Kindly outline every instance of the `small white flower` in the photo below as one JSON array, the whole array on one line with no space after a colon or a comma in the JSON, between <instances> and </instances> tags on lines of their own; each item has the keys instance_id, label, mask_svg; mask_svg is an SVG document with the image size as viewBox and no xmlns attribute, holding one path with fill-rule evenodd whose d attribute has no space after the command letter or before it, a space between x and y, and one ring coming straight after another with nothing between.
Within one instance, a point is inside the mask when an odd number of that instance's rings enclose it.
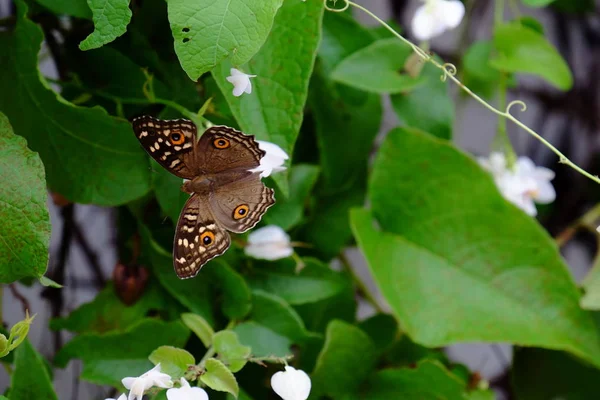
<instances>
[{"instance_id":1,"label":"small white flower","mask_svg":"<svg viewBox=\"0 0 600 400\"><path fill-rule=\"evenodd\" d=\"M282 166L289 157L286 152L277 145L266 141L257 141L260 149L267 153L261 158L259 166L249 171L254 172L261 172L261 177L267 177L276 172L282 171L287 168Z\"/></svg>"},{"instance_id":2,"label":"small white flower","mask_svg":"<svg viewBox=\"0 0 600 400\"><path fill-rule=\"evenodd\" d=\"M122 379L122 383L130 392L127 398L129 400L142 400L145 391L156 385L161 388L171 388L173 384L169 375L160 372L160 362L152 369L138 377L127 377Z\"/></svg>"},{"instance_id":3,"label":"small white flower","mask_svg":"<svg viewBox=\"0 0 600 400\"><path fill-rule=\"evenodd\" d=\"M237 97L241 96L244 92L250 94L252 91L252 85L250 79L256 77L256 75L249 75L242 72L234 68L230 68L230 74L232 74L225 79L234 85L233 95Z\"/></svg>"},{"instance_id":4,"label":"small white flower","mask_svg":"<svg viewBox=\"0 0 600 400\"><path fill-rule=\"evenodd\" d=\"M104 400L127 400L127 398L125 394L121 394L122 395L117 398L118 399L111 398L107 398Z\"/></svg>"},{"instance_id":5,"label":"small white flower","mask_svg":"<svg viewBox=\"0 0 600 400\"><path fill-rule=\"evenodd\" d=\"M191 387L189 383L182 377L180 380L181 388L172 388L166 391L166 395L168 400L208 400L209 398L207 392L203 389L199 387Z\"/></svg>"},{"instance_id":6,"label":"small white flower","mask_svg":"<svg viewBox=\"0 0 600 400\"><path fill-rule=\"evenodd\" d=\"M258 259L275 260L288 257L294 253L290 243L290 238L282 228L274 225L270 225L256 230L249 235L247 244L244 250L247 255Z\"/></svg>"},{"instance_id":7,"label":"small white flower","mask_svg":"<svg viewBox=\"0 0 600 400\"><path fill-rule=\"evenodd\" d=\"M488 159L479 158L479 163L486 169L492 173L496 185L503 196L508 200L524 211L529 215L533 216L537 215L537 210L534 202L542 204L552 203L556 197L555 190L550 182L555 176L554 172L544 167L537 167L528 157L519 157L513 168L508 169L505 157L502 153L492 153Z\"/></svg>"},{"instance_id":8,"label":"small white flower","mask_svg":"<svg viewBox=\"0 0 600 400\"><path fill-rule=\"evenodd\" d=\"M411 26L413 35L419 40L424 41L440 35L446 31L457 27L460 23L465 13L465 8L462 2L458 0L424 0L425 4L419 7L416 11L413 17Z\"/></svg>"},{"instance_id":9,"label":"small white flower","mask_svg":"<svg viewBox=\"0 0 600 400\"><path fill-rule=\"evenodd\" d=\"M280 371L274 374L271 379L271 385L274 391L284 400L305 400L308 398L311 388L311 381L308 375L304 371L296 369L290 366L285 366L285 371Z\"/></svg>"}]
</instances>

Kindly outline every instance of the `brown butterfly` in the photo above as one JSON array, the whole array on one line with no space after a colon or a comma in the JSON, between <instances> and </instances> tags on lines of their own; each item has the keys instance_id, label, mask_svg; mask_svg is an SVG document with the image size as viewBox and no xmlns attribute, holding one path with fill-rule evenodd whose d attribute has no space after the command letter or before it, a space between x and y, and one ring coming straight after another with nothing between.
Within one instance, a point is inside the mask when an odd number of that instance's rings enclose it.
<instances>
[{"instance_id":1,"label":"brown butterfly","mask_svg":"<svg viewBox=\"0 0 600 400\"><path fill-rule=\"evenodd\" d=\"M266 153L260 149L255 137L225 126L214 126L206 130L198 141L196 125L191 121L183 119L173 120L160 120L147 115L133 119L133 129L142 146L155 160L174 175L189 180L184 182L181 190L192 195L184 205L177 224L174 240L173 253L174 270L181 279L195 277L202 266L211 259L224 253L230 245L230 236L227 230L237 233L245 232L256 225L269 207L275 203L274 192L262 183L260 173L249 171L260 166L260 160Z\"/></svg>"}]
</instances>

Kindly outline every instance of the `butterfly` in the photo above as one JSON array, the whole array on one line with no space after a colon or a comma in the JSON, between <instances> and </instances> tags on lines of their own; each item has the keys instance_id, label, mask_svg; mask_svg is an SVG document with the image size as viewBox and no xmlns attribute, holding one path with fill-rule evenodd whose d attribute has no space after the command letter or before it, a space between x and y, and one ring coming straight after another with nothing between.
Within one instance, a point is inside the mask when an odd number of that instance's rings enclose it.
<instances>
[{"instance_id":1,"label":"butterfly","mask_svg":"<svg viewBox=\"0 0 600 400\"><path fill-rule=\"evenodd\" d=\"M176 274L182 279L195 277L205 263L222 254L230 247L231 239L228 232L243 233L256 225L269 207L275 203L274 191L262 183L259 171L251 171L259 166L261 158L265 156L254 137L225 126L215 126L208 128L198 140L196 126L192 121L184 119L162 120L147 116L142 116L132 120L134 133L143 147L159 164L178 177L186 179L181 189L191 195L183 207L177 223L173 247L173 263Z\"/></svg>"}]
</instances>

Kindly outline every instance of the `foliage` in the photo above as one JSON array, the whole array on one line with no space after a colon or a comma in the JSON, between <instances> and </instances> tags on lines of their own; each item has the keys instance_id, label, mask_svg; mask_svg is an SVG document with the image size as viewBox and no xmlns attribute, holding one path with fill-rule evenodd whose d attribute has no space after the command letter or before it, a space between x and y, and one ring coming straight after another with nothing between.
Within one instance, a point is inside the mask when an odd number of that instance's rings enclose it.
<instances>
[{"instance_id":1,"label":"foliage","mask_svg":"<svg viewBox=\"0 0 600 400\"><path fill-rule=\"evenodd\" d=\"M46 294L67 289L45 276L49 258L50 226L46 189L68 202L116 207L119 260L129 260L127 277L108 282L91 301L51 320L48 336L69 330L73 337L49 360L26 339L31 317L0 334L0 357L12 376L6 395L12 400L58 398L52 386L52 370L82 360L81 380L124 390L122 378L139 376L157 365L178 384L180 377L206 389L211 398L269 399L269 378L286 364L307 372L312 380L311 399L492 399L493 392L464 366L452 363L439 348L461 342L507 342L518 346L511 372L514 389L520 398L590 398L597 392L600 356L598 267L577 287L555 243L540 223L503 198L490 174L452 142L456 96L449 89L458 78L485 99L505 94L526 73L563 92L574 86L573 73L538 21L528 17L494 23L487 40L460 45L459 75L437 55L429 59L385 28L365 29L340 2L317 0L81 0L66 2L55 0L15 1L16 15L0 28L0 229L0 283L7 284L41 282ZM176 222L188 195L180 191L182 181L148 158L132 131L131 119L144 113L165 119L191 118L200 131L210 124L231 126L277 145L290 155L284 171L263 180L275 190L277 202L257 226L278 225L290 235L295 256L272 261L254 259L245 255L246 234L232 234L231 249L207 263L195 279L179 280L173 270L172 248ZM350 248L358 248L387 308L363 284ZM253 93L234 96L228 77L232 67L252 76ZM58 79L41 76L39 51L56 62ZM562 8L561 1L523 0L525 6ZM381 129L385 108L400 121L394 129ZM368 303L376 311L366 316L356 310ZM165 398L164 390L151 389L150 398ZM501 122L497 144L506 139ZM133 292L135 299L126 305L123 299Z\"/></svg>"}]
</instances>

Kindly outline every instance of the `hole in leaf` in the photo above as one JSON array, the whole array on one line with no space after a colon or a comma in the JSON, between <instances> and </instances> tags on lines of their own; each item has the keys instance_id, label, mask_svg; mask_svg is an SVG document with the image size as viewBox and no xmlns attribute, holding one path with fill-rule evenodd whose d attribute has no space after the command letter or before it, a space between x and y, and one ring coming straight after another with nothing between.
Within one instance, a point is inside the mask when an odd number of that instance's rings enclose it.
<instances>
[{"instance_id":1,"label":"hole in leaf","mask_svg":"<svg viewBox=\"0 0 600 400\"><path fill-rule=\"evenodd\" d=\"M190 31L190 28L186 28L188 27L184 28L183 27L182 32L184 32L186 33Z\"/></svg>"},{"instance_id":2,"label":"hole in leaf","mask_svg":"<svg viewBox=\"0 0 600 400\"><path fill-rule=\"evenodd\" d=\"M191 39L187 38L184 38L183 41L183 43L185 43L189 41Z\"/></svg>"}]
</instances>

